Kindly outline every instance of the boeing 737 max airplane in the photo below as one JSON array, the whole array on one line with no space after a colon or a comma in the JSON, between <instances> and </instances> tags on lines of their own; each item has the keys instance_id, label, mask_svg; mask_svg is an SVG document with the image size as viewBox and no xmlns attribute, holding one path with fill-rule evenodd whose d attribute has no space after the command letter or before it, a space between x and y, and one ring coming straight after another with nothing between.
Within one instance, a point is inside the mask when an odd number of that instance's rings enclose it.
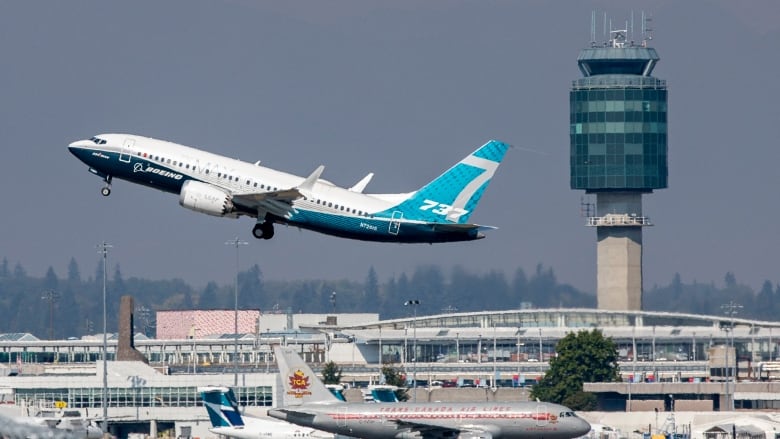
<instances>
[{"instance_id":1,"label":"boeing 737 max airplane","mask_svg":"<svg viewBox=\"0 0 780 439\"><path fill-rule=\"evenodd\" d=\"M566 407L557 404L534 402L411 403L377 404L349 403L338 400L314 374L293 348L275 346L275 354L279 367L285 400L285 406L268 410L270 416L300 425L338 434L367 439L423 439L427 438L472 439L534 439L538 438L567 439L582 436L590 431L590 425Z\"/></svg>"},{"instance_id":2,"label":"boeing 737 max airplane","mask_svg":"<svg viewBox=\"0 0 780 439\"><path fill-rule=\"evenodd\" d=\"M76 141L69 145L70 152L87 165L92 173L105 179L102 195L109 196L114 177L179 195L179 204L188 209L214 216L236 218L243 215L258 219L251 233L257 238L269 239L274 236L274 223L286 224L335 236L370 241L409 243L432 243L475 240L485 237L482 231L493 228L467 222L508 149L507 144L492 139L431 182L414 192L394 194L364 194L363 190L372 177L371 173L350 188L342 188L320 178L325 166L320 166L306 178L260 166L260 162L249 163L170 142L126 134L102 134L87 140Z\"/></svg>"}]
</instances>

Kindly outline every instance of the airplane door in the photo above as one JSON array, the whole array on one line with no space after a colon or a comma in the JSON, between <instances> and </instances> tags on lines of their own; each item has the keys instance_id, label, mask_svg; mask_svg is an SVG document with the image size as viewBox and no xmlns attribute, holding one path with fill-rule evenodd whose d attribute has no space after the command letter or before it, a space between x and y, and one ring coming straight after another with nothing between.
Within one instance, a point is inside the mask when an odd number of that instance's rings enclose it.
<instances>
[{"instance_id":1,"label":"airplane door","mask_svg":"<svg viewBox=\"0 0 780 439\"><path fill-rule=\"evenodd\" d=\"M538 404L536 410L536 426L540 427L541 426L546 426L549 421L549 415L546 409L546 405L542 404Z\"/></svg>"},{"instance_id":2,"label":"airplane door","mask_svg":"<svg viewBox=\"0 0 780 439\"><path fill-rule=\"evenodd\" d=\"M128 138L124 141L122 149L120 153L119 160L120 162L129 163L133 154L134 144L135 144L135 140L131 138Z\"/></svg>"},{"instance_id":3,"label":"airplane door","mask_svg":"<svg viewBox=\"0 0 780 439\"><path fill-rule=\"evenodd\" d=\"M400 229L401 221L403 218L403 213L399 211L394 211L391 220L389 224L389 228L388 233L394 235L398 235Z\"/></svg>"},{"instance_id":4,"label":"airplane door","mask_svg":"<svg viewBox=\"0 0 780 439\"><path fill-rule=\"evenodd\" d=\"M339 418L337 421L337 426L340 427L346 427L347 425L347 419L348 415L347 411L347 407L341 407L338 412L339 414Z\"/></svg>"}]
</instances>

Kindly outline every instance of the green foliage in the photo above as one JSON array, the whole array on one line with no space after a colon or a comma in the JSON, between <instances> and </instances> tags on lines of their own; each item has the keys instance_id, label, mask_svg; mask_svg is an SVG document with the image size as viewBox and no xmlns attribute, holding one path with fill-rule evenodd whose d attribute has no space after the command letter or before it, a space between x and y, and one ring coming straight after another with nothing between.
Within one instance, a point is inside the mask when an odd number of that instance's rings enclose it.
<instances>
[{"instance_id":1,"label":"green foliage","mask_svg":"<svg viewBox=\"0 0 780 439\"><path fill-rule=\"evenodd\" d=\"M578 391L573 393L564 399L562 403L563 405L578 411L593 411L597 409L597 399L595 395L591 393L582 391Z\"/></svg>"},{"instance_id":2,"label":"green foliage","mask_svg":"<svg viewBox=\"0 0 780 439\"><path fill-rule=\"evenodd\" d=\"M398 389L394 392L399 401L407 401L409 398L406 387L406 380L399 370L391 366L385 365L382 368L382 374L384 375L386 384L398 387Z\"/></svg>"},{"instance_id":3,"label":"green foliage","mask_svg":"<svg viewBox=\"0 0 780 439\"><path fill-rule=\"evenodd\" d=\"M575 410L587 410L595 407L595 397L582 391L582 383L587 382L609 382L618 381L619 377L617 349L615 343L610 339L604 337L600 330L594 329L590 331L581 331L575 334L570 333L558 342L555 349L557 356L551 359L549 369L540 382L533 387L531 397L545 401L563 404Z\"/></svg>"},{"instance_id":4,"label":"green foliage","mask_svg":"<svg viewBox=\"0 0 780 439\"><path fill-rule=\"evenodd\" d=\"M342 369L336 365L336 363L332 361L328 361L324 366L322 373L322 380L324 384L339 384L341 380L342 376Z\"/></svg>"}]
</instances>

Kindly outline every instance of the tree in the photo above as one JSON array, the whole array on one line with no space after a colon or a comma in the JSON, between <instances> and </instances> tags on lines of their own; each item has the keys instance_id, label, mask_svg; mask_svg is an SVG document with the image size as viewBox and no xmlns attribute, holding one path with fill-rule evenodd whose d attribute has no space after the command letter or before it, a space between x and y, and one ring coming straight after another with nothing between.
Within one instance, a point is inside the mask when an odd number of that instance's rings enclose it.
<instances>
[{"instance_id":1,"label":"tree","mask_svg":"<svg viewBox=\"0 0 780 439\"><path fill-rule=\"evenodd\" d=\"M382 368L382 374L384 375L386 384L397 387L395 394L398 400L402 402L408 400L409 398L406 387L406 378L395 368L391 366L385 365Z\"/></svg>"},{"instance_id":2,"label":"tree","mask_svg":"<svg viewBox=\"0 0 780 439\"><path fill-rule=\"evenodd\" d=\"M375 270L373 266L371 266L367 275L365 286L365 295L364 299L366 304L378 304L379 294L378 277Z\"/></svg>"},{"instance_id":3,"label":"tree","mask_svg":"<svg viewBox=\"0 0 780 439\"><path fill-rule=\"evenodd\" d=\"M322 373L322 380L324 384L339 384L341 380L342 376L342 369L336 365L336 363L332 361L328 361L324 366Z\"/></svg>"},{"instance_id":4,"label":"tree","mask_svg":"<svg viewBox=\"0 0 780 439\"><path fill-rule=\"evenodd\" d=\"M550 360L550 368L539 383L532 388L531 397L542 400L566 405L575 410L593 410L596 404L595 398L582 391L583 382L613 382L619 380L618 360L616 344L610 339L605 338L600 330L594 329L590 331L581 331L575 334L571 332L556 344L556 357Z\"/></svg>"}]
</instances>

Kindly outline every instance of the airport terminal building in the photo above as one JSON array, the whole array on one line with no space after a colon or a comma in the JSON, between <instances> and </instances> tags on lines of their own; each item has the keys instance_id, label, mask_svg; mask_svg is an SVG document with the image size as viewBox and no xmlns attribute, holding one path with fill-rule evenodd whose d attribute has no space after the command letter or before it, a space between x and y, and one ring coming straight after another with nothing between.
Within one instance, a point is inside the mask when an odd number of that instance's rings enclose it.
<instances>
[{"instance_id":1,"label":"airport terminal building","mask_svg":"<svg viewBox=\"0 0 780 439\"><path fill-rule=\"evenodd\" d=\"M732 397L736 408L776 408L780 388L775 389L777 346L780 323L726 317L661 312L582 309L525 309L519 310L445 314L379 321L377 314L333 315L258 314L252 328L234 338L233 334L209 333L205 321L219 328L234 317L232 312L173 312L181 327L199 328L176 338L135 338L134 345L150 363L114 361L118 344L116 335L111 335L107 343L108 417L121 416L116 428L134 429L150 421L144 414L154 410L157 419L172 419L155 427L158 431L176 427L175 420L193 429L208 422L196 388L205 385L230 385L235 382L240 404L258 410L277 405L277 376L271 348L274 344L294 345L315 370L330 360L342 367L345 382L358 387L380 382L381 365L388 364L406 373L408 382L415 376L418 387L437 387L446 382L463 387L482 387L487 394L498 387L507 394L508 388L526 388L545 372L559 339L574 331L598 329L617 343L622 383L591 385L585 389L599 393L604 410L669 409L669 394L675 395L678 410L726 410ZM27 410L59 401L95 415L102 408L102 335L78 340L40 340L28 334L4 334L0 340L0 395L5 403ZM725 380L736 375L737 384Z\"/></svg>"}]
</instances>

